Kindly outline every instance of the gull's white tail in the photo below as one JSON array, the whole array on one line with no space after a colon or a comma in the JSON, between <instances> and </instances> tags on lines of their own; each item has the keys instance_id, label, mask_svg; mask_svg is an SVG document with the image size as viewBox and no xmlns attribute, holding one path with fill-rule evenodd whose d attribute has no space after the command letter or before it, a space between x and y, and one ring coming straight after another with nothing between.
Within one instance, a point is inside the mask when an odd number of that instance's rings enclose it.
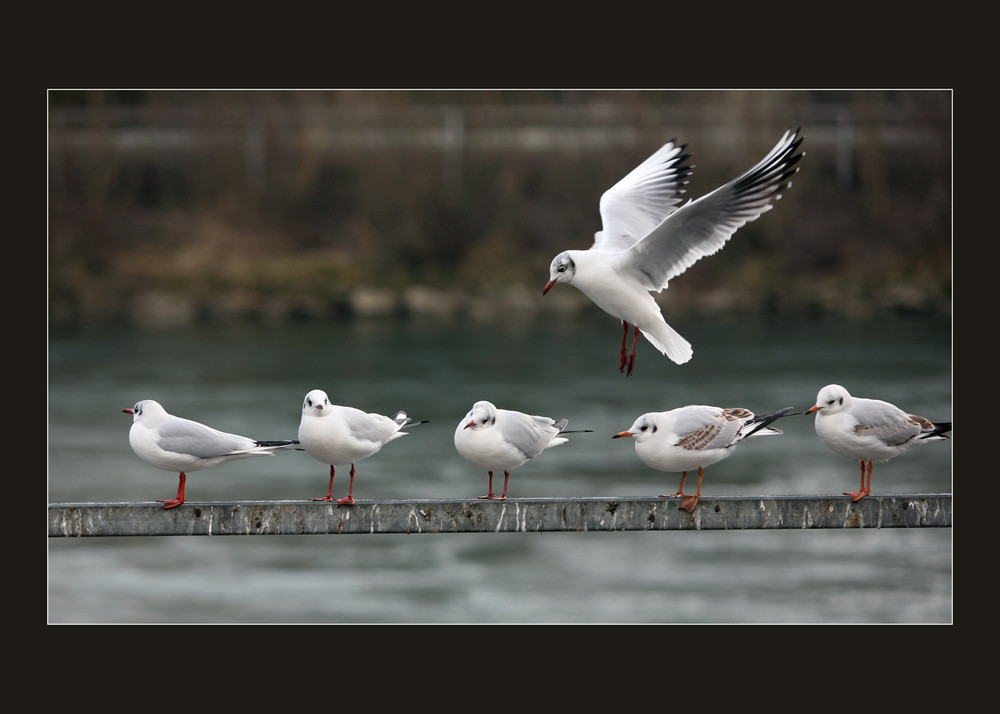
<instances>
[{"instance_id":1,"label":"gull's white tail","mask_svg":"<svg viewBox=\"0 0 1000 714\"><path fill-rule=\"evenodd\" d=\"M655 326L653 330L640 329L647 340L658 350L677 364L683 364L691 359L693 352L691 344L665 322Z\"/></svg>"}]
</instances>

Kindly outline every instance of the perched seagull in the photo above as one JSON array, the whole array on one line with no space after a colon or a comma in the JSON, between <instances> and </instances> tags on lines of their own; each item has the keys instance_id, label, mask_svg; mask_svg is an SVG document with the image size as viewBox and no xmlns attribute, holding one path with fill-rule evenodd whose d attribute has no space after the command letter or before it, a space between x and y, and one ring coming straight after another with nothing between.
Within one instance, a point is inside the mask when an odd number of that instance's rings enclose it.
<instances>
[{"instance_id":1,"label":"perched seagull","mask_svg":"<svg viewBox=\"0 0 1000 714\"><path fill-rule=\"evenodd\" d=\"M668 142L601 196L600 207L602 230L595 233L594 244L587 250L566 250L555 257L550 264L550 279L543 291L543 296L559 281L574 285L601 309L622 321L624 328L619 367L628 377L633 371L636 343L640 332L661 352L678 364L686 363L692 356L692 346L666 323L651 291L662 291L671 279L681 274L701 258L718 252L739 228L766 213L791 184L790 177L799 170L795 165L805 153L796 153L803 139L797 129L787 131L773 149L746 173L706 195L677 207L692 169L682 163L691 155L682 153L687 146ZM630 354L625 351L630 324L635 330Z\"/></svg>"},{"instance_id":2,"label":"perched seagull","mask_svg":"<svg viewBox=\"0 0 1000 714\"><path fill-rule=\"evenodd\" d=\"M807 410L806 414L817 413L815 424L816 432L825 445L837 453L860 461L861 485L857 492L845 492L855 503L871 493L871 475L874 463L883 463L907 451L916 444L950 438L951 423L933 423L921 416L906 413L895 405L881 400L853 397L841 385L829 384L818 392L815 405Z\"/></svg>"},{"instance_id":3,"label":"perched seagull","mask_svg":"<svg viewBox=\"0 0 1000 714\"><path fill-rule=\"evenodd\" d=\"M400 430L407 426L425 423L425 421L415 422L401 410L391 417L373 413L366 413L356 408L331 404L327 394L316 388L307 394L304 400L298 434L302 447L317 460L330 466L330 475L328 493L325 497L310 499L314 501L333 501L332 488L336 466L351 464L349 495L336 501L340 505L353 505L353 483L355 475L355 463L376 454L386 443L408 434Z\"/></svg>"},{"instance_id":4,"label":"perched seagull","mask_svg":"<svg viewBox=\"0 0 1000 714\"><path fill-rule=\"evenodd\" d=\"M516 469L537 456L544 450L567 442L566 434L588 432L592 430L565 431L569 421L565 419L555 420L542 416L532 416L516 411L500 409L488 401L477 401L456 428L454 439L456 449L461 456L472 464L489 472L489 493L479 499L496 499L492 486L494 471L503 471L505 480L503 491L499 498L506 499L510 471Z\"/></svg>"},{"instance_id":5,"label":"perched seagull","mask_svg":"<svg viewBox=\"0 0 1000 714\"><path fill-rule=\"evenodd\" d=\"M122 411L133 416L133 423L129 432L130 445L137 456L159 469L179 472L179 485L176 497L172 499L159 499L166 509L177 507L185 502L186 474L223 463L230 460L262 455L273 455L273 451L297 445L297 440L260 441L234 434L222 432L198 422L171 415L155 400L143 400Z\"/></svg>"},{"instance_id":6,"label":"perched seagull","mask_svg":"<svg viewBox=\"0 0 1000 714\"><path fill-rule=\"evenodd\" d=\"M732 454L737 444L745 439L758 436L782 434L781 430L768 426L773 422L788 413L792 406L759 417L746 408L727 408L699 405L690 405L663 412L652 412L641 415L628 430L617 433L612 438L634 437L636 454L647 465L658 470L671 472L682 471L682 477L678 491L673 494L661 494L660 498L679 497L683 498L680 508L692 513L699 500L705 467L718 462ZM698 485L695 495L683 494L683 487L688 471L698 468Z\"/></svg>"}]
</instances>

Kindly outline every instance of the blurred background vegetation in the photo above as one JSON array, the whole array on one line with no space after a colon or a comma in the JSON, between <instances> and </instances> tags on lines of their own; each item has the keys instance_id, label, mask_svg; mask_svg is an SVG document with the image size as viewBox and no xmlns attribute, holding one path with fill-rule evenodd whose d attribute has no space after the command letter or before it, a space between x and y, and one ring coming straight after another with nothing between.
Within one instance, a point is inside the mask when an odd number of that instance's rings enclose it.
<instances>
[{"instance_id":1,"label":"blurred background vegetation","mask_svg":"<svg viewBox=\"0 0 1000 714\"><path fill-rule=\"evenodd\" d=\"M127 323L152 324L206 320L280 320L419 313L501 320L546 311L597 311L572 287L541 296L551 258L565 248L587 248L600 224L598 202L602 193L661 145L674 137L694 154L687 197L700 197L756 164L789 126L802 125L805 136L800 172L773 211L739 230L723 251L694 265L658 297L665 310L707 315L780 314L950 314L952 237L952 97L949 91L916 90L882 91L588 91L247 91L52 91L48 95L49 324Z\"/></svg>"}]
</instances>

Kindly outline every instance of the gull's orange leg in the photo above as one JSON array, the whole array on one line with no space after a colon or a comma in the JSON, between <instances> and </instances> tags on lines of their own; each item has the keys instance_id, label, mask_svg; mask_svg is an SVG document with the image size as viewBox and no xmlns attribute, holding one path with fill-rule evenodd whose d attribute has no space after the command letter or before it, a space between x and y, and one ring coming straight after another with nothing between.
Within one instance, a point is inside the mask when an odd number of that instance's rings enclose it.
<instances>
[{"instance_id":1,"label":"gull's orange leg","mask_svg":"<svg viewBox=\"0 0 1000 714\"><path fill-rule=\"evenodd\" d=\"M683 486L685 482L687 474L687 470L682 473L682 478L677 492L673 494L662 494L658 496L664 498L677 497L687 497L687 495L683 493Z\"/></svg>"},{"instance_id":2,"label":"gull's orange leg","mask_svg":"<svg viewBox=\"0 0 1000 714\"><path fill-rule=\"evenodd\" d=\"M861 479L860 489L855 492L844 492L844 495L850 496L852 501L856 502L870 494L871 475L873 467L873 463L870 459L867 463L867 485L866 482L866 462L862 460L860 463Z\"/></svg>"},{"instance_id":3,"label":"gull's orange leg","mask_svg":"<svg viewBox=\"0 0 1000 714\"><path fill-rule=\"evenodd\" d=\"M700 498L700 490L702 483L704 473L703 471L703 467L699 467L699 472L698 484L695 496L689 496L686 500L682 501L680 508L689 512L692 513Z\"/></svg>"}]
</instances>

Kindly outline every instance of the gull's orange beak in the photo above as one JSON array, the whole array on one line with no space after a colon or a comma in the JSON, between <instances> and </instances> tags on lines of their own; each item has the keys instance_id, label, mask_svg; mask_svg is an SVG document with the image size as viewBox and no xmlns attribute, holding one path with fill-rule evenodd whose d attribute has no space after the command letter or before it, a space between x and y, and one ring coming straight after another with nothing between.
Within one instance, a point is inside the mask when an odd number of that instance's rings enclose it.
<instances>
[{"instance_id":1,"label":"gull's orange beak","mask_svg":"<svg viewBox=\"0 0 1000 714\"><path fill-rule=\"evenodd\" d=\"M814 405L814 406L808 409L805 413L805 414L809 414L819 410L822 408L817 405Z\"/></svg>"},{"instance_id":2,"label":"gull's orange beak","mask_svg":"<svg viewBox=\"0 0 1000 714\"><path fill-rule=\"evenodd\" d=\"M612 438L618 438L633 437L633 434L629 431L622 431L612 436Z\"/></svg>"},{"instance_id":3,"label":"gull's orange beak","mask_svg":"<svg viewBox=\"0 0 1000 714\"><path fill-rule=\"evenodd\" d=\"M475 425L475 421L474 420L470 420L463 428L463 429L471 427Z\"/></svg>"}]
</instances>

